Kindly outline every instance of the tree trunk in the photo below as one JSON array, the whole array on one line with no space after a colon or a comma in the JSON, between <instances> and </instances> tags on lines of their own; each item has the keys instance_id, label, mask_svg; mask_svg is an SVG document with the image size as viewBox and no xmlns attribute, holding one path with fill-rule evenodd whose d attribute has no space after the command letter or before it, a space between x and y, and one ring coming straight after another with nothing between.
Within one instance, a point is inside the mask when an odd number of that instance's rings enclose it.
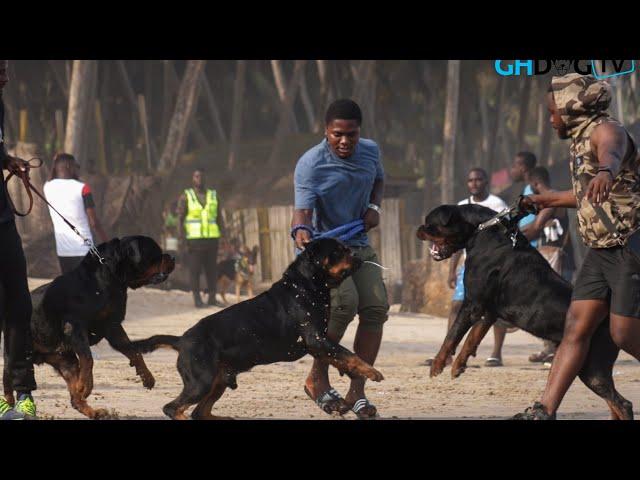
<instances>
[{"instance_id":1,"label":"tree trunk","mask_svg":"<svg viewBox=\"0 0 640 480\"><path fill-rule=\"evenodd\" d=\"M441 175L441 203L446 204L451 204L454 200L453 192L454 182L455 145L457 125L458 105L460 74L460 60L449 60L447 68L447 89L443 136L443 149Z\"/></svg>"},{"instance_id":2,"label":"tree trunk","mask_svg":"<svg viewBox=\"0 0 640 480\"><path fill-rule=\"evenodd\" d=\"M227 142L227 136L223 127L222 122L220 117L220 113L207 77L206 74L202 76L202 84L204 92L212 119L215 126L218 137L222 142Z\"/></svg>"},{"instance_id":3,"label":"tree trunk","mask_svg":"<svg viewBox=\"0 0 640 480\"><path fill-rule=\"evenodd\" d=\"M242 122L243 105L245 85L246 69L246 60L238 60L236 63L236 72L234 86L233 106L232 110L231 129L229 151L227 164L229 170L233 170L236 162L237 150L240 134Z\"/></svg>"},{"instance_id":4,"label":"tree trunk","mask_svg":"<svg viewBox=\"0 0 640 480\"><path fill-rule=\"evenodd\" d=\"M280 101L282 104L285 100L286 96L286 90L284 74L282 68L281 64L279 60L271 60L271 64L274 80ZM293 107L290 111L291 118L289 120L290 122L288 126L292 132L298 132L299 130L297 121Z\"/></svg>"},{"instance_id":5,"label":"tree trunk","mask_svg":"<svg viewBox=\"0 0 640 480\"><path fill-rule=\"evenodd\" d=\"M275 134L273 147L270 155L268 164L272 166L276 164L280 156L283 142L288 130L290 115L297 94L306 61L304 60L296 60L293 73L286 90L285 98L282 104L280 115L280 120Z\"/></svg>"},{"instance_id":6,"label":"tree trunk","mask_svg":"<svg viewBox=\"0 0 640 480\"><path fill-rule=\"evenodd\" d=\"M324 124L324 112L328 106L329 90L328 67L326 60L316 60L316 65L317 65L320 88L317 107L318 116L314 132L315 133L322 131Z\"/></svg>"},{"instance_id":7,"label":"tree trunk","mask_svg":"<svg viewBox=\"0 0 640 480\"><path fill-rule=\"evenodd\" d=\"M524 77L520 98L518 128L516 141L518 150L522 150L528 148L525 142L526 124L527 124L531 90L532 86L532 80L528 77Z\"/></svg>"},{"instance_id":8,"label":"tree trunk","mask_svg":"<svg viewBox=\"0 0 640 480\"><path fill-rule=\"evenodd\" d=\"M495 113L491 141L489 146L488 163L488 174L491 176L496 165L495 157L497 152L497 144L502 123L502 108L506 91L506 82L505 77L500 77L498 85L498 95L496 103Z\"/></svg>"},{"instance_id":9,"label":"tree trunk","mask_svg":"<svg viewBox=\"0 0 640 480\"><path fill-rule=\"evenodd\" d=\"M307 118L307 122L309 127L309 131L317 132L316 131L315 114L311 100L308 91L306 81L306 77L303 71L301 78L300 91L300 95L302 102Z\"/></svg>"},{"instance_id":10,"label":"tree trunk","mask_svg":"<svg viewBox=\"0 0 640 480\"><path fill-rule=\"evenodd\" d=\"M164 171L172 170L177 163L180 155L185 145L188 133L188 127L193 114L195 110L195 106L198 95L198 90L200 83L200 77L204 69L206 61L202 60L189 60L187 66L185 73L181 83L166 142L159 163L159 170Z\"/></svg>"},{"instance_id":11,"label":"tree trunk","mask_svg":"<svg viewBox=\"0 0 640 480\"><path fill-rule=\"evenodd\" d=\"M54 77L58 86L67 100L68 102L69 94L69 85L66 79L64 71L64 65L58 63L58 61L53 60L49 60L49 64L54 74Z\"/></svg>"},{"instance_id":12,"label":"tree trunk","mask_svg":"<svg viewBox=\"0 0 640 480\"><path fill-rule=\"evenodd\" d=\"M91 79L94 69L93 60L74 60L72 69L66 129L64 147L65 152L69 153L75 156L80 165L85 165L86 159L83 158L84 148L87 138L88 113L93 111L93 104L90 99L91 95Z\"/></svg>"},{"instance_id":13,"label":"tree trunk","mask_svg":"<svg viewBox=\"0 0 640 480\"><path fill-rule=\"evenodd\" d=\"M190 123L187 127L187 130L193 133L196 142L201 149L209 145L207 137L204 133L196 116L197 107L199 98L199 95L194 102L194 110L191 117ZM173 64L170 62L167 64L169 79L174 87L174 90L179 89L179 80ZM198 86L198 92L200 87Z\"/></svg>"}]
</instances>

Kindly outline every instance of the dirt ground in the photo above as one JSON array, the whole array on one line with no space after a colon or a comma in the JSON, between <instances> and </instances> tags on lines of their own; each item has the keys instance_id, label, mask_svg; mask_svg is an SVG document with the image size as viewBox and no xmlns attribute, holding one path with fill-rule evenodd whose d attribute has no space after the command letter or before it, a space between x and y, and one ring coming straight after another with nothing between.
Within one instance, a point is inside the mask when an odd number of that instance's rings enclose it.
<instances>
[{"instance_id":1,"label":"dirt ground","mask_svg":"<svg viewBox=\"0 0 640 480\"><path fill-rule=\"evenodd\" d=\"M491 333L479 348L478 357L471 360L469 369L458 379L452 380L448 369L437 379L428 378L428 367L418 365L438 350L446 329L446 319L424 315L398 313L395 305L386 327L381 349L376 366L386 377L381 383L368 383L367 391L370 400L377 405L382 418L405 419L502 419L522 410L540 396L545 384L547 369L527 362L528 355L539 350L541 342L525 332L518 331L507 336L503 353L505 366L500 368L482 367L492 345ZM88 401L92 406L111 409L120 419L165 419L160 408L179 394L181 382L175 367L176 352L161 350L145 356L146 363L157 380L154 390L145 390L124 356L112 350L104 340L94 348L94 390ZM312 358L307 356L296 362L260 366L238 376L239 389L228 390L214 408L214 414L242 419L332 419L308 399L302 388ZM212 313L218 309L197 310L193 308L190 294L174 290L142 289L130 292L125 329L133 340L156 334L180 334L203 316ZM40 416L51 419L80 419L85 418L71 407L64 381L48 366L35 366L39 389L35 394ZM606 404L578 381L571 388L559 412L560 419L608 419ZM623 352L615 366L614 375L618 390L636 405L635 414L640 414L640 368L635 360ZM345 395L349 381L332 369L331 376L334 387ZM343 343L351 348L357 319L350 326ZM29 283L32 289L45 281L33 278ZM343 419L356 419L350 412Z\"/></svg>"}]
</instances>

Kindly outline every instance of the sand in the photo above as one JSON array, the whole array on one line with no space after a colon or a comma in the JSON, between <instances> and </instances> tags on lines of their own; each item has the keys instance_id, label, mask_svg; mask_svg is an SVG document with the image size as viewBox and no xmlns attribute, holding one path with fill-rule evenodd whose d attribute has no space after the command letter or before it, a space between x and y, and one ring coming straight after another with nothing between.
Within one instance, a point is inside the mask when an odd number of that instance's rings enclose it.
<instances>
[{"instance_id":1,"label":"sand","mask_svg":"<svg viewBox=\"0 0 640 480\"><path fill-rule=\"evenodd\" d=\"M504 419L528 407L543 391L548 370L542 366L528 362L527 357L541 348L541 341L520 330L507 336L503 353L505 366L497 368L482 367L483 362L490 353L493 340L490 333L479 348L478 357L470 360L470 368L459 378L451 379L449 367L439 378L429 379L427 367L419 365L426 357L435 354L445 334L447 320L427 315L398 313L395 305L386 327L376 367L386 376L381 383L367 382L367 395L376 404L382 419ZM94 356L94 390L88 401L93 407L110 409L121 419L165 419L160 407L177 396L182 384L175 367L176 352L161 349L145 356L145 361L157 380L154 389L146 390L125 357L114 350L104 340L92 348ZM261 366L238 376L238 390L228 390L214 407L213 414L241 419L337 419L322 412L303 392L303 383L311 363L311 356L306 356L298 361ZM133 340L156 334L180 334L202 317L219 310L213 307L201 310L194 309L190 294L175 290L167 291L145 288L130 292L125 329ZM37 389L35 396L41 417L51 419L85 419L82 415L71 407L65 383L48 365L36 366ZM578 381L570 389L557 416L562 419L608 419L609 412L604 402ZM617 390L636 405L635 414L640 414L640 369L633 358L622 352L614 369ZM349 381L332 369L330 373L334 387L345 395ZM343 343L351 349L357 319L349 327ZM30 279L30 289L40 285L44 280ZM357 418L350 413L341 418L347 420Z\"/></svg>"}]
</instances>

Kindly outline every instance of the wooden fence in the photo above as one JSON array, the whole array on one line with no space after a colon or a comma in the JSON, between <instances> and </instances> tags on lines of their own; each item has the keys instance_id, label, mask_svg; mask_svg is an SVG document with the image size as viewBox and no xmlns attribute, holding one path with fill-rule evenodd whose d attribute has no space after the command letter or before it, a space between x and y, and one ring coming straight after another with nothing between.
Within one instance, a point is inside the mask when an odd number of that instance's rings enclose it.
<instances>
[{"instance_id":1,"label":"wooden fence","mask_svg":"<svg viewBox=\"0 0 640 480\"><path fill-rule=\"evenodd\" d=\"M238 210L231 213L225 212L228 238L237 237L250 248L256 245L261 249L256 271L256 278L266 282L276 281L295 257L295 250L290 234L290 227L294 206L272 206ZM403 281L403 266L409 261L422 257L422 246L415 234L417 224L407 222L405 212L405 200L398 198L383 199L381 222L379 227L369 232L370 243L378 254L380 262L386 269L382 272L391 297L397 298Z\"/></svg>"}]
</instances>

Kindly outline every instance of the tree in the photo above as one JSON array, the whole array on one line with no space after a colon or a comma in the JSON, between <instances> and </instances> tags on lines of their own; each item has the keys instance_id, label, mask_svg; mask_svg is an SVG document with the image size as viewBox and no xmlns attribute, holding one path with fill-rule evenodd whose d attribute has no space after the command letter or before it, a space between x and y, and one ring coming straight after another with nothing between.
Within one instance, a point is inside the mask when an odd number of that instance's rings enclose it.
<instances>
[{"instance_id":1,"label":"tree","mask_svg":"<svg viewBox=\"0 0 640 480\"><path fill-rule=\"evenodd\" d=\"M454 184L454 174L455 144L457 129L458 104L460 75L460 60L449 60L447 68L447 90L443 137L443 148L441 176L441 202L444 204L449 204L453 202Z\"/></svg>"},{"instance_id":2,"label":"tree","mask_svg":"<svg viewBox=\"0 0 640 480\"><path fill-rule=\"evenodd\" d=\"M170 124L166 142L159 163L159 170L164 171L171 170L176 165L184 147L188 133L188 127L195 108L200 82L200 77L204 69L206 61L202 60L190 60L187 64L186 70L179 89L178 96L172 118Z\"/></svg>"},{"instance_id":3,"label":"tree","mask_svg":"<svg viewBox=\"0 0 640 480\"><path fill-rule=\"evenodd\" d=\"M294 70L285 92L285 97L282 103L279 123L275 135L274 142L269 159L269 165L274 165L277 161L281 153L283 142L289 128L289 122L291 118L291 113L301 80L301 77L304 72L305 60L296 60L294 66Z\"/></svg>"},{"instance_id":4,"label":"tree","mask_svg":"<svg viewBox=\"0 0 640 480\"><path fill-rule=\"evenodd\" d=\"M236 152L240 134L242 118L242 110L244 95L246 71L246 61L242 60L238 60L236 64L236 71L234 85L233 105L231 125L231 134L228 158L228 169L233 170L236 159Z\"/></svg>"},{"instance_id":5,"label":"tree","mask_svg":"<svg viewBox=\"0 0 640 480\"><path fill-rule=\"evenodd\" d=\"M87 134L87 128L89 112L93 112L93 103L91 100L91 93L93 80L92 78L95 73L95 61L91 60L74 60L73 64L69 94L68 110L64 148L65 152L73 154L82 166L85 162L83 156Z\"/></svg>"}]
</instances>

